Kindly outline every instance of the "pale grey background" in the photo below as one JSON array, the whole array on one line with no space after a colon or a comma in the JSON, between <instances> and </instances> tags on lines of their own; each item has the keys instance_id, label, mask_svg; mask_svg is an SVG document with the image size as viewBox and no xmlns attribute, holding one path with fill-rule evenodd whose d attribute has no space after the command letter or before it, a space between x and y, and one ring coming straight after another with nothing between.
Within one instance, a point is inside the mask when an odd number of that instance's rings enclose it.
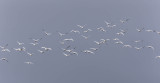
<instances>
[{"instance_id":1,"label":"pale grey background","mask_svg":"<svg viewBox=\"0 0 160 83\"><path fill-rule=\"evenodd\" d=\"M144 27L148 29L160 30L160 11L159 13L160 5L160 0L0 0L0 45L9 44L8 48L10 49L19 47L15 42L17 41L28 43L32 42L28 38L37 38L44 37L42 30L45 28L47 32L51 32L52 36L44 38L46 40L42 40L40 46L45 46L52 47L53 51L49 52L44 55L37 53L35 49L38 49L38 47L34 47L30 45L26 45L26 49L27 47L30 52L35 52L35 55L33 57L29 57L22 53L15 52L13 49L11 53L0 53L0 58L5 57L9 60L8 64L2 61L0 63L0 82L3 83L160 83L160 60L153 58L156 56L160 55L159 48L160 50L160 36L156 34L148 33L138 33L135 29L140 27ZM82 53L78 56L66 57L62 55L61 45L57 42L61 40L58 37L57 30L64 33L73 29L80 29L75 25L79 24L82 25L86 24L88 28L94 28L102 26L105 26L104 20L112 22L116 24L118 28L128 29L128 36L123 37L121 38L123 41L133 45L130 41L143 38L145 41L149 41L151 43L144 43L155 46L156 49L154 54L151 49L145 49L139 52L134 49L120 49L122 47L111 44L107 46L101 47L103 48L94 55L85 55ZM88 43L94 40L97 40L104 37L113 38L117 35L99 35L95 34L95 33L89 33L93 37L88 41ZM87 45L89 44L81 42L74 43L75 47L76 45L80 49L88 48L93 45ZM118 21L123 18L129 18L128 23L122 24ZM31 61L35 63L34 65L28 65L23 63L26 61ZM75 38L77 40L83 40L72 35L71 37Z\"/></svg>"}]
</instances>

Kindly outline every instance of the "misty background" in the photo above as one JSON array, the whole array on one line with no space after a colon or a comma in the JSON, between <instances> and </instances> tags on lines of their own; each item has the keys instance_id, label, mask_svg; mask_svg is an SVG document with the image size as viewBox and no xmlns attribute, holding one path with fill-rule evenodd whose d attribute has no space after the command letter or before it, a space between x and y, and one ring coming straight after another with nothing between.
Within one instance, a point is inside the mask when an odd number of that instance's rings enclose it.
<instances>
[{"instance_id":1,"label":"misty background","mask_svg":"<svg viewBox=\"0 0 160 83\"><path fill-rule=\"evenodd\" d=\"M160 1L158 0L0 0L0 45L4 46L4 45L8 44L7 48L11 49L11 53L0 52L0 58L5 57L7 58L9 62L0 61L0 81L3 83L160 83L160 59L155 59L155 57L160 55L159 48L160 50L160 36L157 34L143 32L139 34L135 29L143 27L146 29L160 30ZM106 25L103 21L108 21L118 25L114 28L120 29L119 28L127 30L127 34L123 37L114 35L117 31L115 29L105 33L95 32L97 31L86 34L91 37L87 41L73 34L68 36L67 38L74 38L75 42L69 45L78 48L76 49L80 54L77 56L65 57L62 53L61 48L65 46L59 45L60 38L57 32L66 33L73 29L76 30L82 30L76 26L79 25L86 25L87 28L94 29L98 27L105 27ZM92 47L96 47L95 43L91 44L89 43L102 38L108 38L112 39L117 37L128 44L135 45L135 46L152 45L155 47L155 52L149 49L143 49L142 51L138 51L134 49L123 48L119 45L115 45L111 42L108 43L108 45L102 46L100 50L97 51L95 55L80 53L80 50L86 49ZM13 48L18 48L17 41L24 42L26 49L35 54L31 57L26 55L26 54L14 51ZM31 42L30 38L42 38L43 38L39 46L35 47L27 44ZM48 52L43 55L35 51L42 46L50 47L54 50ZM142 39L147 42L136 45L130 41ZM44 29L48 32L52 33L52 35L47 37L44 35L42 29ZM129 18L128 22L123 24L119 20L124 18ZM31 61L35 64L31 65L24 64L25 61Z\"/></svg>"}]
</instances>

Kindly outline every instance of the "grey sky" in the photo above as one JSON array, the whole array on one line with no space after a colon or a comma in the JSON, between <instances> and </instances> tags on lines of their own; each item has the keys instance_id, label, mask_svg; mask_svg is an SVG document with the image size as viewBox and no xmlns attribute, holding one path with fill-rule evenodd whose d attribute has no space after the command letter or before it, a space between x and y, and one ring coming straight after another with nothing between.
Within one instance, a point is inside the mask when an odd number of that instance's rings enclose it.
<instances>
[{"instance_id":1,"label":"grey sky","mask_svg":"<svg viewBox=\"0 0 160 83\"><path fill-rule=\"evenodd\" d=\"M160 0L93 0L29 0L0 0L0 45L10 44L7 48L11 49L11 53L7 53L3 52L0 53L0 58L5 57L10 61L8 63L0 60L0 81L3 83L160 83L160 59L155 59L155 57L160 55L159 48L160 50L159 41L160 42L158 34L145 32L139 33L135 29L143 27L146 29L151 29L155 30L160 31L160 11L159 13L160 5ZM76 34L70 34L64 38L75 38L75 43L69 43L72 47L76 47L76 51L79 51L79 56L75 56L65 57L62 53L61 48L66 47L59 44L59 41L63 38L59 38L57 31L64 33L68 32L73 29L82 31L77 26L77 24L82 25L86 25L86 28L94 29L94 31L84 35L91 37L87 40L80 37ZM146 45L153 45L155 48L155 53L151 50L146 48L140 51L133 49L122 48L122 45L116 45L112 42L110 42L106 45L102 46L94 55L81 53L81 50L87 49L91 47L97 47L93 41L98 40L102 38L108 38L112 39L117 37L127 44L130 44L138 47ZM27 56L26 54L14 51L13 48L18 48L17 41L24 42L26 49L30 52L35 54L31 57ZM117 25L114 29L110 29L104 28L109 32L103 33L96 31L96 28L101 27L106 27L104 21L108 21L113 23ZM35 51L42 46L50 47L54 50L48 52L43 55ZM40 38L43 38L38 47L27 44L32 42L29 38ZM124 37L115 35L119 28L127 30L127 33ZM119 20L124 18L129 18L130 20L122 25ZM131 41L138 40L142 39L146 42L138 44L135 44ZM52 33L52 35L47 37L44 35L42 29L44 29L48 32ZM26 61L30 61L34 62L34 65L28 65L23 63Z\"/></svg>"}]
</instances>

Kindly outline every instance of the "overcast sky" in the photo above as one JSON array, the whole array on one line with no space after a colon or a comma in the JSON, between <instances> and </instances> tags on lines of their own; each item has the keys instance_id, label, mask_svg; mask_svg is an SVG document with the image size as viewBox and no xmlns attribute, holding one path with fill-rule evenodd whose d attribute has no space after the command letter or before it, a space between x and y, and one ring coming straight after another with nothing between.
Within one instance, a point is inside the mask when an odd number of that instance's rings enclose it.
<instances>
[{"instance_id":1,"label":"overcast sky","mask_svg":"<svg viewBox=\"0 0 160 83\"><path fill-rule=\"evenodd\" d=\"M10 53L6 52L0 52L0 58L4 57L8 59L8 62L0 61L0 81L3 83L160 83L160 59L155 59L155 57L160 55L159 48L160 50L160 35L153 33L148 33L144 31L140 33L135 30L138 28L142 28L155 30L160 32L160 1L158 0L0 0L0 45L3 46L7 44L9 45L6 47L12 51ZM129 49L125 48L121 45L114 44L114 41L111 41L106 44L101 46L99 50L94 53L96 54L86 54L82 52L82 51L91 47L99 47L92 41L98 41L103 38L107 38L112 39L117 37L126 44L139 47L149 45L151 45L155 47L154 53L152 49L145 48L139 51L133 48ZM84 31L76 25L85 25L85 29L92 29L93 31L84 35L90 37L86 40L77 34L71 33L64 37L60 38L57 32L66 33L72 30ZM64 56L61 48L64 48L69 45L76 50L79 54L78 56L74 55L68 57ZM17 41L25 43L24 46L28 52L34 53L33 56L29 56L24 52L17 52L12 48L19 48ZM49 51L44 54L40 54L37 50L43 46L49 47L53 49L52 51ZM62 45L58 42L63 40L65 38L72 38L76 41ZM38 46L33 46L28 43L34 42L30 39L35 37L35 39L42 38ZM112 29L107 28L104 21L107 21L117 25L117 26ZM127 33L123 36L119 36L115 34L120 31L119 29L127 30ZM97 31L97 27L104 27L108 32L103 32ZM133 43L134 40L144 40L144 42L137 44ZM45 36L43 29L48 32L53 34L49 36ZM34 63L33 65L28 65L23 62L30 61ZM123 19L130 19L125 23L121 23L120 20Z\"/></svg>"}]
</instances>

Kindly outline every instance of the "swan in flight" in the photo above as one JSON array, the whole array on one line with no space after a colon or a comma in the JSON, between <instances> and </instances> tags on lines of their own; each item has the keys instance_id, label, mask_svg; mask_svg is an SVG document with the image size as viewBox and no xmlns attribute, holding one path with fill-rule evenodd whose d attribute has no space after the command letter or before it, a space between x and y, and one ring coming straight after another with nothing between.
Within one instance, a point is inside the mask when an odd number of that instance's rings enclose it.
<instances>
[{"instance_id":1,"label":"swan in flight","mask_svg":"<svg viewBox=\"0 0 160 83\"><path fill-rule=\"evenodd\" d=\"M2 50L0 51L5 52L10 52L10 50L6 48L8 45L7 43L5 46L0 46L0 47Z\"/></svg>"},{"instance_id":2,"label":"swan in flight","mask_svg":"<svg viewBox=\"0 0 160 83\"><path fill-rule=\"evenodd\" d=\"M95 53L89 50L85 50L82 52L87 53L95 54Z\"/></svg>"},{"instance_id":3,"label":"swan in flight","mask_svg":"<svg viewBox=\"0 0 160 83\"><path fill-rule=\"evenodd\" d=\"M5 58L1 58L0 60L8 62L9 61Z\"/></svg>"},{"instance_id":4,"label":"swan in flight","mask_svg":"<svg viewBox=\"0 0 160 83\"><path fill-rule=\"evenodd\" d=\"M83 35L81 35L83 38L88 39L88 37Z\"/></svg>"},{"instance_id":5,"label":"swan in flight","mask_svg":"<svg viewBox=\"0 0 160 83\"><path fill-rule=\"evenodd\" d=\"M112 28L117 26L114 24L109 23L105 21L105 22L107 26L107 27Z\"/></svg>"},{"instance_id":6,"label":"swan in flight","mask_svg":"<svg viewBox=\"0 0 160 83\"><path fill-rule=\"evenodd\" d=\"M100 39L100 43L105 43L111 39Z\"/></svg>"},{"instance_id":7,"label":"swan in flight","mask_svg":"<svg viewBox=\"0 0 160 83\"><path fill-rule=\"evenodd\" d=\"M124 33L122 32L120 32L115 34L120 35L124 36Z\"/></svg>"},{"instance_id":8,"label":"swan in flight","mask_svg":"<svg viewBox=\"0 0 160 83\"><path fill-rule=\"evenodd\" d=\"M111 25L112 24L106 21L104 21L107 26Z\"/></svg>"},{"instance_id":9,"label":"swan in flight","mask_svg":"<svg viewBox=\"0 0 160 83\"><path fill-rule=\"evenodd\" d=\"M134 40L136 41L132 41L136 43L143 42L143 40Z\"/></svg>"},{"instance_id":10,"label":"swan in flight","mask_svg":"<svg viewBox=\"0 0 160 83\"><path fill-rule=\"evenodd\" d=\"M40 47L46 51L52 50L52 48L42 47Z\"/></svg>"},{"instance_id":11,"label":"swan in flight","mask_svg":"<svg viewBox=\"0 0 160 83\"><path fill-rule=\"evenodd\" d=\"M123 19L125 20L120 20L121 23L124 23L128 21L130 19Z\"/></svg>"},{"instance_id":12,"label":"swan in flight","mask_svg":"<svg viewBox=\"0 0 160 83\"><path fill-rule=\"evenodd\" d=\"M18 41L17 40L18 45L23 45L25 43L22 43Z\"/></svg>"},{"instance_id":13,"label":"swan in flight","mask_svg":"<svg viewBox=\"0 0 160 83\"><path fill-rule=\"evenodd\" d=\"M39 39L31 39L36 43L41 40L43 39L41 38Z\"/></svg>"},{"instance_id":14,"label":"swan in flight","mask_svg":"<svg viewBox=\"0 0 160 83\"><path fill-rule=\"evenodd\" d=\"M8 49L5 48L0 51L4 52L12 52Z\"/></svg>"},{"instance_id":15,"label":"swan in flight","mask_svg":"<svg viewBox=\"0 0 160 83\"><path fill-rule=\"evenodd\" d=\"M65 51L70 53L73 52L73 49L66 49Z\"/></svg>"},{"instance_id":16,"label":"swan in flight","mask_svg":"<svg viewBox=\"0 0 160 83\"><path fill-rule=\"evenodd\" d=\"M31 56L34 54L32 53L27 52L28 55Z\"/></svg>"},{"instance_id":17,"label":"swan in flight","mask_svg":"<svg viewBox=\"0 0 160 83\"><path fill-rule=\"evenodd\" d=\"M98 45L102 44L101 43L97 41L93 41Z\"/></svg>"},{"instance_id":18,"label":"swan in flight","mask_svg":"<svg viewBox=\"0 0 160 83\"><path fill-rule=\"evenodd\" d=\"M40 50L36 50L42 54L45 52L41 50Z\"/></svg>"},{"instance_id":19,"label":"swan in flight","mask_svg":"<svg viewBox=\"0 0 160 83\"><path fill-rule=\"evenodd\" d=\"M132 47L131 45L125 45L123 47L133 48Z\"/></svg>"},{"instance_id":20,"label":"swan in flight","mask_svg":"<svg viewBox=\"0 0 160 83\"><path fill-rule=\"evenodd\" d=\"M123 42L122 41L119 41L115 42L115 44L123 44Z\"/></svg>"},{"instance_id":21,"label":"swan in flight","mask_svg":"<svg viewBox=\"0 0 160 83\"><path fill-rule=\"evenodd\" d=\"M63 52L63 55L66 56L70 56L70 55Z\"/></svg>"},{"instance_id":22,"label":"swan in flight","mask_svg":"<svg viewBox=\"0 0 160 83\"><path fill-rule=\"evenodd\" d=\"M59 36L61 37L67 35L59 32L58 32Z\"/></svg>"},{"instance_id":23,"label":"swan in flight","mask_svg":"<svg viewBox=\"0 0 160 83\"><path fill-rule=\"evenodd\" d=\"M119 40L119 38L115 38L112 40L117 41Z\"/></svg>"},{"instance_id":24,"label":"swan in flight","mask_svg":"<svg viewBox=\"0 0 160 83\"><path fill-rule=\"evenodd\" d=\"M26 64L35 64L32 62L23 62Z\"/></svg>"},{"instance_id":25,"label":"swan in flight","mask_svg":"<svg viewBox=\"0 0 160 83\"><path fill-rule=\"evenodd\" d=\"M78 53L74 51L72 51L71 54L76 54L78 57Z\"/></svg>"},{"instance_id":26,"label":"swan in flight","mask_svg":"<svg viewBox=\"0 0 160 83\"><path fill-rule=\"evenodd\" d=\"M96 29L103 32L107 32L106 31L103 27L99 27L99 28Z\"/></svg>"},{"instance_id":27,"label":"swan in flight","mask_svg":"<svg viewBox=\"0 0 160 83\"><path fill-rule=\"evenodd\" d=\"M108 27L112 28L116 26L115 24L110 23L106 21L104 21L107 26Z\"/></svg>"},{"instance_id":28,"label":"swan in flight","mask_svg":"<svg viewBox=\"0 0 160 83\"><path fill-rule=\"evenodd\" d=\"M152 46L146 46L144 47L151 48L154 52L154 47Z\"/></svg>"},{"instance_id":29,"label":"swan in flight","mask_svg":"<svg viewBox=\"0 0 160 83\"><path fill-rule=\"evenodd\" d=\"M127 31L122 29L118 29L123 33L126 33Z\"/></svg>"},{"instance_id":30,"label":"swan in flight","mask_svg":"<svg viewBox=\"0 0 160 83\"><path fill-rule=\"evenodd\" d=\"M125 23L125 21L124 20L120 20L121 23Z\"/></svg>"},{"instance_id":31,"label":"swan in flight","mask_svg":"<svg viewBox=\"0 0 160 83\"><path fill-rule=\"evenodd\" d=\"M135 29L139 32L140 32L145 29L143 28L139 29Z\"/></svg>"},{"instance_id":32,"label":"swan in flight","mask_svg":"<svg viewBox=\"0 0 160 83\"><path fill-rule=\"evenodd\" d=\"M21 47L23 48L14 48L15 51L25 51L25 47Z\"/></svg>"},{"instance_id":33,"label":"swan in flight","mask_svg":"<svg viewBox=\"0 0 160 83\"><path fill-rule=\"evenodd\" d=\"M82 32L86 33L93 30L90 29L88 29Z\"/></svg>"},{"instance_id":34,"label":"swan in flight","mask_svg":"<svg viewBox=\"0 0 160 83\"><path fill-rule=\"evenodd\" d=\"M52 34L50 33L45 32L45 35L50 36Z\"/></svg>"},{"instance_id":35,"label":"swan in flight","mask_svg":"<svg viewBox=\"0 0 160 83\"><path fill-rule=\"evenodd\" d=\"M72 41L73 43L74 39L70 38L71 39L65 39L62 41Z\"/></svg>"},{"instance_id":36,"label":"swan in flight","mask_svg":"<svg viewBox=\"0 0 160 83\"><path fill-rule=\"evenodd\" d=\"M139 50L143 48L145 47L133 47L137 50Z\"/></svg>"},{"instance_id":37,"label":"swan in flight","mask_svg":"<svg viewBox=\"0 0 160 83\"><path fill-rule=\"evenodd\" d=\"M80 31L76 30L71 30L70 32L76 33L80 34Z\"/></svg>"},{"instance_id":38,"label":"swan in flight","mask_svg":"<svg viewBox=\"0 0 160 83\"><path fill-rule=\"evenodd\" d=\"M28 43L34 46L38 45L38 43L36 42L34 43Z\"/></svg>"},{"instance_id":39,"label":"swan in flight","mask_svg":"<svg viewBox=\"0 0 160 83\"><path fill-rule=\"evenodd\" d=\"M42 31L44 31L45 35L50 36L52 34L47 32L43 29Z\"/></svg>"},{"instance_id":40,"label":"swan in flight","mask_svg":"<svg viewBox=\"0 0 160 83\"><path fill-rule=\"evenodd\" d=\"M85 26L78 25L77 26L82 29L86 26L84 25Z\"/></svg>"},{"instance_id":41,"label":"swan in flight","mask_svg":"<svg viewBox=\"0 0 160 83\"><path fill-rule=\"evenodd\" d=\"M144 31L148 32L155 32L155 30L153 30L152 30L149 29Z\"/></svg>"},{"instance_id":42,"label":"swan in flight","mask_svg":"<svg viewBox=\"0 0 160 83\"><path fill-rule=\"evenodd\" d=\"M91 50L96 51L100 48L90 48Z\"/></svg>"}]
</instances>

